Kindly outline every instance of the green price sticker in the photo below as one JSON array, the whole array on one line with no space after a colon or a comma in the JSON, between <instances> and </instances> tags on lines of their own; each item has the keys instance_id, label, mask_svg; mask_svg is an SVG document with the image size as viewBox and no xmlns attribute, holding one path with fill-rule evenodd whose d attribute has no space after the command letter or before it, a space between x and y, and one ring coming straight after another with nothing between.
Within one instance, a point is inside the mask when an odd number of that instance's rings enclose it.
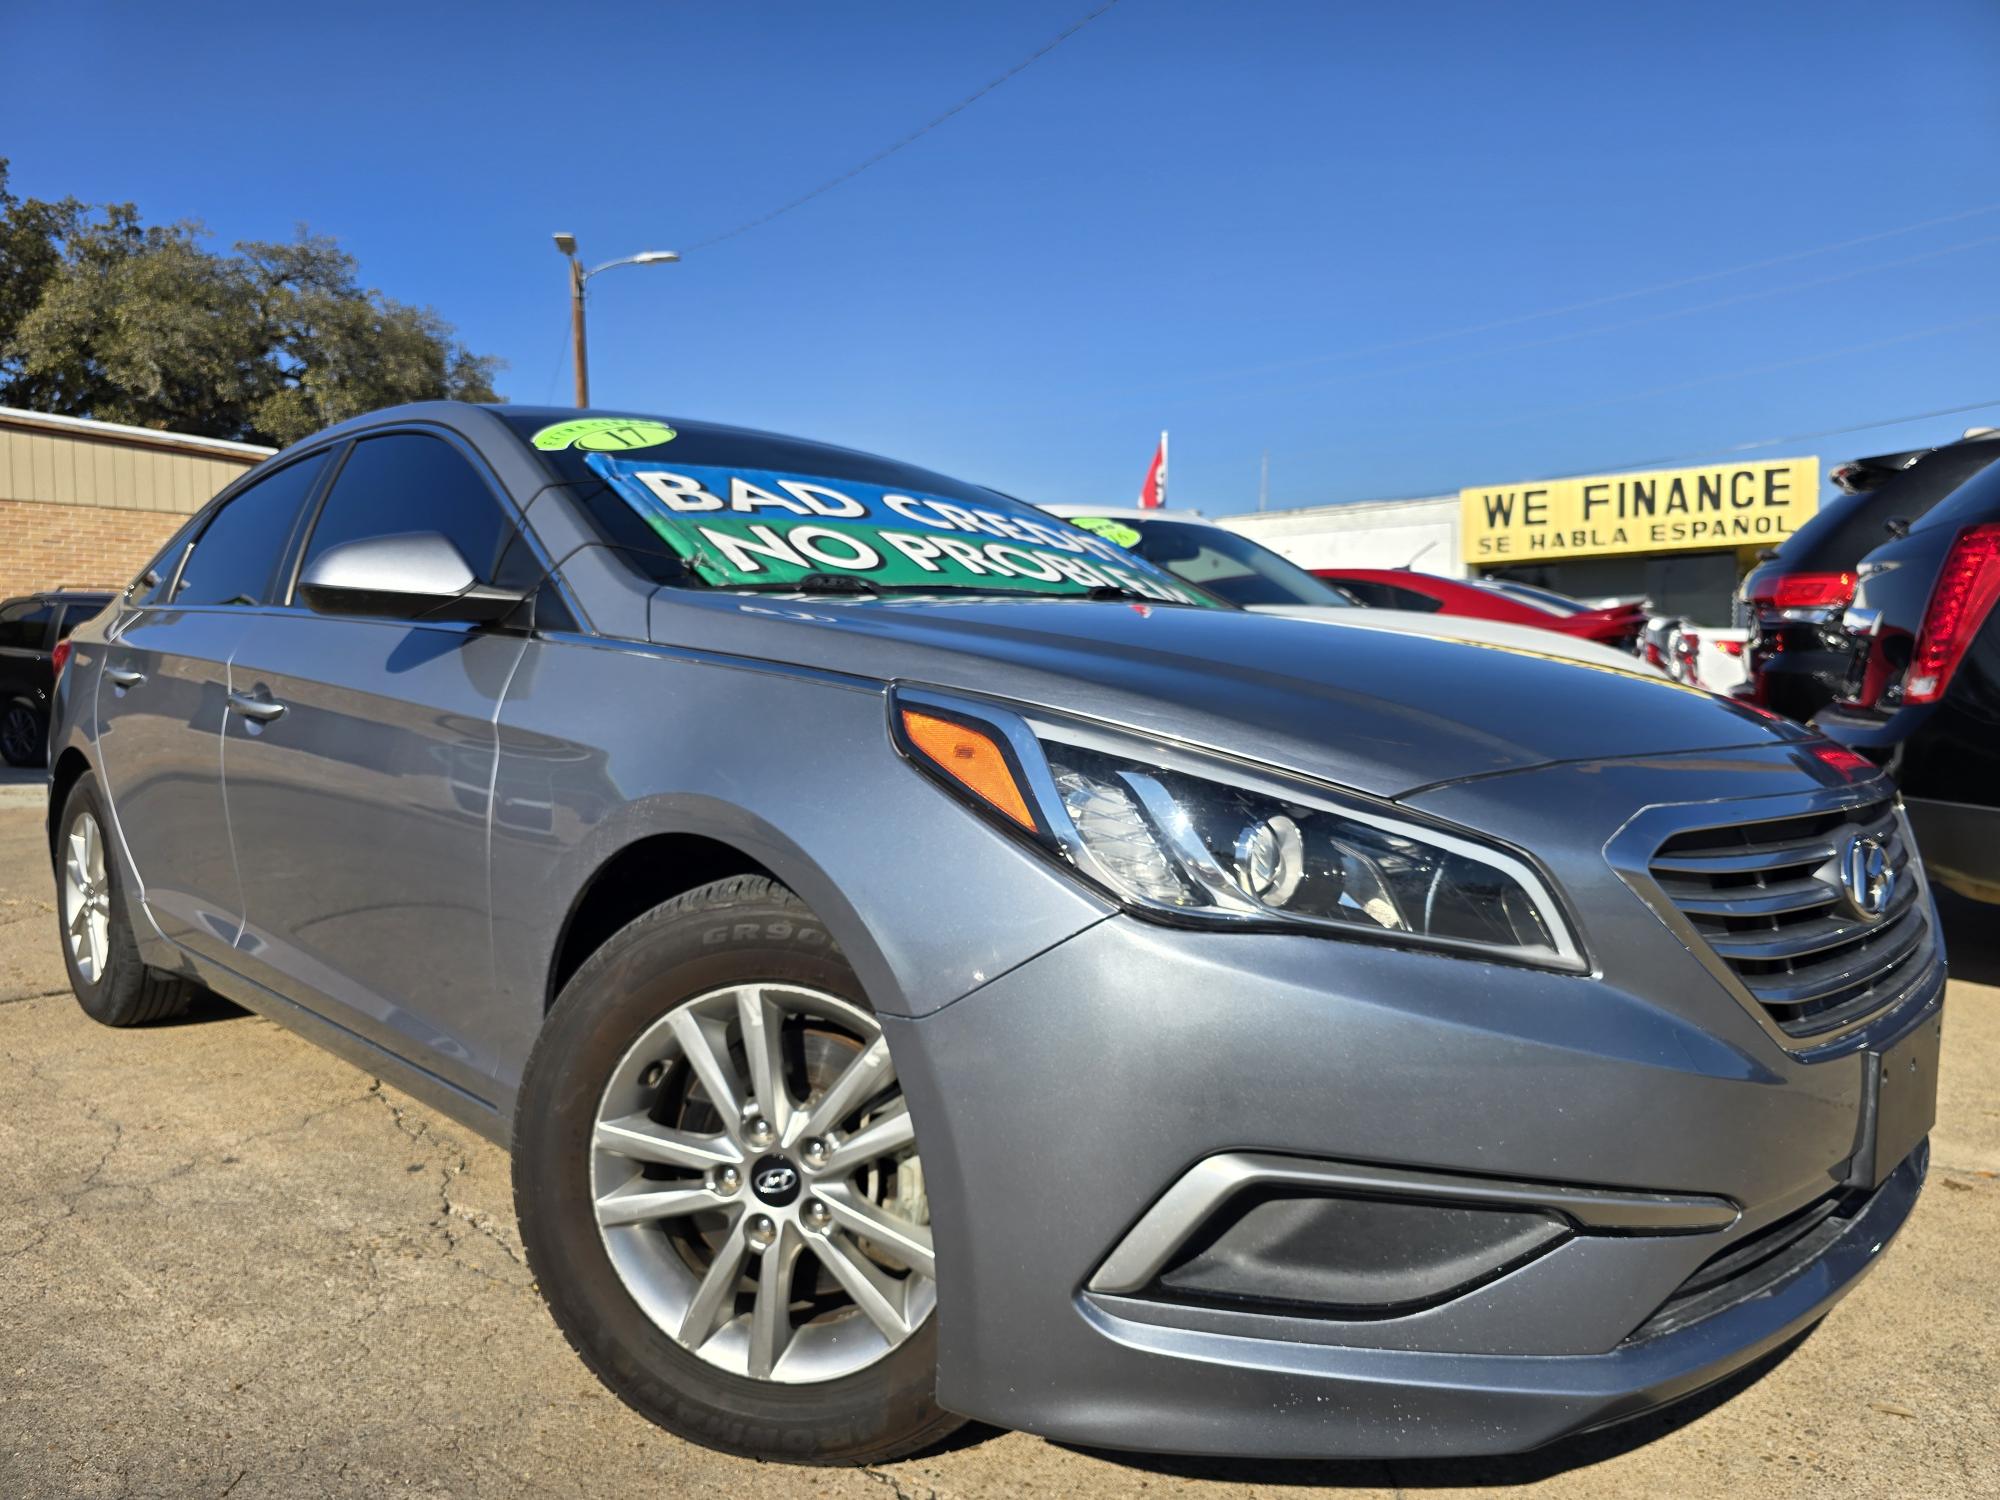
<instances>
[{"instance_id":1,"label":"green price sticker","mask_svg":"<svg viewBox=\"0 0 2000 1500\"><path fill-rule=\"evenodd\" d=\"M555 451L574 447L583 451L616 452L659 446L676 438L676 431L665 423L650 420L615 418L578 418L542 428L533 435L532 444L538 450Z\"/></svg>"},{"instance_id":2,"label":"green price sticker","mask_svg":"<svg viewBox=\"0 0 2000 1500\"><path fill-rule=\"evenodd\" d=\"M1134 527L1112 518L1105 517L1079 516L1069 518L1072 524L1128 549L1135 547L1142 539L1140 531Z\"/></svg>"}]
</instances>

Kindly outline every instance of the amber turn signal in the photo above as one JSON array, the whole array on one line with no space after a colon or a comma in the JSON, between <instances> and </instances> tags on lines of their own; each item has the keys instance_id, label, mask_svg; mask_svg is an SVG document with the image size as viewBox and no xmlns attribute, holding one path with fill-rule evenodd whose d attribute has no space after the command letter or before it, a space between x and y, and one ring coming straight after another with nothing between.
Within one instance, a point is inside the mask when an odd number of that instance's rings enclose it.
<instances>
[{"instance_id":1,"label":"amber turn signal","mask_svg":"<svg viewBox=\"0 0 2000 1500\"><path fill-rule=\"evenodd\" d=\"M1012 821L1032 832L1037 826L1004 752L988 734L964 724L906 709L901 712L903 730L911 746L944 773Z\"/></svg>"}]
</instances>

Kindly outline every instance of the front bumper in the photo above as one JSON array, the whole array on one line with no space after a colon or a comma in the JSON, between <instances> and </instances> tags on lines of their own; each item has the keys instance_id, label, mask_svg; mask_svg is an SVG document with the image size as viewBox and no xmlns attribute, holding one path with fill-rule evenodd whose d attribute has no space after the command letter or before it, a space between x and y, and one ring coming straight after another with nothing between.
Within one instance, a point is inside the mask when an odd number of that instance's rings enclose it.
<instances>
[{"instance_id":1,"label":"front bumper","mask_svg":"<svg viewBox=\"0 0 2000 1500\"><path fill-rule=\"evenodd\" d=\"M1810 1062L1782 1049L1673 941L1660 946L1647 988L1316 938L1184 932L1114 916L926 1019L883 1021L923 1142L940 1273L939 1401L962 1414L1068 1441L1113 1447L1264 1456L1413 1456L1515 1451L1622 1418L1718 1380L1793 1336L1846 1292L1908 1215L1924 1175L1922 1147L1775 1282L1693 1321L1666 1327L1654 1318L1705 1264L1836 1192L1860 1146L1866 1050ZM1360 1164L1414 1173L1726 1203L1737 1211L1729 1227L1588 1229L1445 1300L1386 1316L1306 1315L1285 1307L1177 1300L1154 1289L1105 1291L1105 1261L1189 1169L1225 1152ZM1937 1014L1935 993L1895 1020L1898 1033Z\"/></svg>"}]
</instances>

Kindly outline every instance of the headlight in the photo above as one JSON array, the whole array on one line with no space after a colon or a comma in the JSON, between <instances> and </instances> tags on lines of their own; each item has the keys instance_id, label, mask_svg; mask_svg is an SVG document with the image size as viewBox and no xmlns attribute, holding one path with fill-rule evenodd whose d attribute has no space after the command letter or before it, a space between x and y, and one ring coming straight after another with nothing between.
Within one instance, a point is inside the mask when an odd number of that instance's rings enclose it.
<instances>
[{"instance_id":1,"label":"headlight","mask_svg":"<svg viewBox=\"0 0 2000 1500\"><path fill-rule=\"evenodd\" d=\"M900 691L894 709L897 738L907 754L953 789L1025 832L1125 906L1163 920L1265 928L1280 927L1444 949L1576 970L1586 967L1569 923L1545 881L1524 857L1464 832L1283 776L1123 735Z\"/></svg>"}]
</instances>

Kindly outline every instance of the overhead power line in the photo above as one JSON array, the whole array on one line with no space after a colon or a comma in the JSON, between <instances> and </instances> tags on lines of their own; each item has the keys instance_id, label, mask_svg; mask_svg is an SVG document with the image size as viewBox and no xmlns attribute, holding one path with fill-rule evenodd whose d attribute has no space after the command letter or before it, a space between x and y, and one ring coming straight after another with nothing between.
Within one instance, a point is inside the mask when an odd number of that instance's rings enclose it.
<instances>
[{"instance_id":1,"label":"overhead power line","mask_svg":"<svg viewBox=\"0 0 2000 1500\"><path fill-rule=\"evenodd\" d=\"M687 248L696 252L747 232L797 208L852 179L926 135L1015 77L1117 4L1119 0L1106 0L1012 67L925 124L852 167L774 209L722 233L700 240Z\"/></svg>"},{"instance_id":2,"label":"overhead power line","mask_svg":"<svg viewBox=\"0 0 2000 1500\"><path fill-rule=\"evenodd\" d=\"M1205 379L1217 380L1279 372L1413 348L1584 311L1784 265L1952 223L2000 212L2000 201L1762 259L1560 305L1395 340L1277 362L1212 372Z\"/></svg>"},{"instance_id":3,"label":"overhead power line","mask_svg":"<svg viewBox=\"0 0 2000 1500\"><path fill-rule=\"evenodd\" d=\"M1692 305L1507 344L1458 352L1367 372L1367 380L1376 381L1491 358L1498 358L1641 328L1756 301L1837 284L1865 276L1949 257L2000 243L2000 235L1989 235L1883 262L1879 262L1776 287L1762 288ZM1357 377L1351 372L1282 387L1289 390L1308 390L1344 383Z\"/></svg>"},{"instance_id":4,"label":"overhead power line","mask_svg":"<svg viewBox=\"0 0 2000 1500\"><path fill-rule=\"evenodd\" d=\"M1509 483L1539 484L1592 475L1646 470L1692 463L1717 456L1910 424L1916 422L2000 408L2000 399L1969 403L1896 417L1722 445L1635 460L1599 465L1585 470L1571 469L1526 477ZM1432 489L1395 496L1370 496L1338 504L1391 504L1410 501L1438 499L1451 492Z\"/></svg>"},{"instance_id":5,"label":"overhead power line","mask_svg":"<svg viewBox=\"0 0 2000 1500\"><path fill-rule=\"evenodd\" d=\"M1910 424L1915 422L1971 413L2000 407L2000 399L1932 410L1910 415L1731 444L1684 453L1649 458L1592 472L1611 472L1650 469L1691 462L1708 457L1753 451L1758 449Z\"/></svg>"},{"instance_id":6,"label":"overhead power line","mask_svg":"<svg viewBox=\"0 0 2000 1500\"><path fill-rule=\"evenodd\" d=\"M1975 316L1809 354L1702 375L1695 378L1588 401L1539 409L1510 416L1460 424L1462 428L1504 427L1545 418L1570 415L1758 375L1764 375L1853 356L1994 323L2000 320L2000 313Z\"/></svg>"}]
</instances>

